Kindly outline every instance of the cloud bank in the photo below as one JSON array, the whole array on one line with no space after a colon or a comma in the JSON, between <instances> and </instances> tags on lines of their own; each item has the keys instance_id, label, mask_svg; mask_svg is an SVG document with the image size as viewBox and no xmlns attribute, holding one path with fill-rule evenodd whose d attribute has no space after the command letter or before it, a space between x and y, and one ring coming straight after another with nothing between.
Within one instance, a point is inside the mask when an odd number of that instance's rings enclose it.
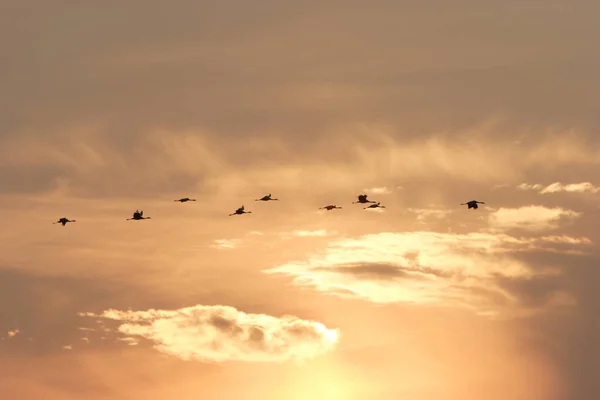
<instances>
[{"instance_id":1,"label":"cloud bank","mask_svg":"<svg viewBox=\"0 0 600 400\"><path fill-rule=\"evenodd\" d=\"M571 298L560 291L548 290L538 304L531 304L523 300L520 296L508 283L529 283L557 276L558 271L547 268L534 268L518 258L517 253L530 251L569 253L590 244L589 239L560 236L547 236L536 238L520 238L502 234L498 235L475 233L460 235L429 232L407 232L403 233L385 233L366 235L356 239L344 239L331 243L324 253L314 255L307 260L288 263L262 271L268 274L284 274L293 277L295 285L311 288L330 295L368 300L375 303L403 303L423 305L468 307L483 315L498 315L502 312L509 313L532 312L552 299L555 304L558 299Z\"/></svg>"},{"instance_id":2,"label":"cloud bank","mask_svg":"<svg viewBox=\"0 0 600 400\"><path fill-rule=\"evenodd\" d=\"M338 341L339 330L329 329L319 322L303 320L292 316L277 317L261 314L249 314L227 306L209 306L198 305L176 310L121 311L110 309L98 314L81 312L81 316L105 318L123 322L117 330L129 338L145 338L154 343L154 347L161 352L187 360L198 360L208 362L242 361L251 362L281 362L289 360L299 361L316 357L334 349Z\"/></svg>"}]
</instances>

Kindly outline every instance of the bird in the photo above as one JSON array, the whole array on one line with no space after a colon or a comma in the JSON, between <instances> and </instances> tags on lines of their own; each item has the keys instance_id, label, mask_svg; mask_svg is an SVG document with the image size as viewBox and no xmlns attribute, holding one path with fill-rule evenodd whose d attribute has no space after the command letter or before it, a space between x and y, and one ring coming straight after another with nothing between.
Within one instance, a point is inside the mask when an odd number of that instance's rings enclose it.
<instances>
[{"instance_id":1,"label":"bird","mask_svg":"<svg viewBox=\"0 0 600 400\"><path fill-rule=\"evenodd\" d=\"M193 199L186 197L176 200L173 201L177 202L181 202L182 203L190 201L196 201L196 199Z\"/></svg>"},{"instance_id":2,"label":"bird","mask_svg":"<svg viewBox=\"0 0 600 400\"><path fill-rule=\"evenodd\" d=\"M255 199L255 201L276 201L280 199L270 197L272 196L270 192L268 195L264 196L263 197L259 199Z\"/></svg>"},{"instance_id":3,"label":"bird","mask_svg":"<svg viewBox=\"0 0 600 400\"><path fill-rule=\"evenodd\" d=\"M460 204L463 205L468 205L468 209L474 208L472 209L478 209L478 203L481 204L485 204L484 202L476 201L477 200L473 200L465 203Z\"/></svg>"},{"instance_id":4,"label":"bird","mask_svg":"<svg viewBox=\"0 0 600 400\"><path fill-rule=\"evenodd\" d=\"M358 200L359 201L353 202L353 204L362 203L360 204L371 203L375 203L375 201L373 201L367 200L367 196L366 194L362 194L357 196Z\"/></svg>"},{"instance_id":5,"label":"bird","mask_svg":"<svg viewBox=\"0 0 600 400\"><path fill-rule=\"evenodd\" d=\"M376 202L378 203L372 204L370 206L363 208L366 209L383 208L385 208L385 206L381 206L380 203L381 202Z\"/></svg>"},{"instance_id":6,"label":"bird","mask_svg":"<svg viewBox=\"0 0 600 400\"><path fill-rule=\"evenodd\" d=\"M144 217L143 215L143 211L136 210L133 214L133 217L131 218L126 219L129 220L136 220L151 219L151 217Z\"/></svg>"},{"instance_id":7,"label":"bird","mask_svg":"<svg viewBox=\"0 0 600 400\"><path fill-rule=\"evenodd\" d=\"M61 223L63 227L64 226L69 222L76 222L76 220L70 220L64 216L57 221L52 224Z\"/></svg>"},{"instance_id":8,"label":"bird","mask_svg":"<svg viewBox=\"0 0 600 400\"><path fill-rule=\"evenodd\" d=\"M244 205L243 205L234 212L228 215L231 216L236 215L240 215L246 213L251 213L251 211L245 211Z\"/></svg>"},{"instance_id":9,"label":"bird","mask_svg":"<svg viewBox=\"0 0 600 400\"><path fill-rule=\"evenodd\" d=\"M342 209L342 207L339 207L335 205L329 205L327 206L318 208L321 209L327 209L325 210L329 211L333 209Z\"/></svg>"}]
</instances>

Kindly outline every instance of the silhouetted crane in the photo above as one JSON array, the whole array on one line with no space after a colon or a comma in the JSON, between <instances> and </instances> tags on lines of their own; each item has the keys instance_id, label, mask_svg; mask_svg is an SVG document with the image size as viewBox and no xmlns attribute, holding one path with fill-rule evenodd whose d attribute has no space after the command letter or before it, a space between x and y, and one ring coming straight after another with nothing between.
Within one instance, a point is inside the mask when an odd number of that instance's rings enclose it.
<instances>
[{"instance_id":1,"label":"silhouetted crane","mask_svg":"<svg viewBox=\"0 0 600 400\"><path fill-rule=\"evenodd\" d=\"M381 202L376 202L378 203L372 204L370 206L363 208L366 209L383 208L385 208L385 206L381 206L380 203Z\"/></svg>"},{"instance_id":2,"label":"silhouetted crane","mask_svg":"<svg viewBox=\"0 0 600 400\"><path fill-rule=\"evenodd\" d=\"M359 203L363 204L368 203L375 203L375 201L371 201L367 199L367 195L366 194L362 194L357 196L358 200L359 201L353 202L353 204L357 204Z\"/></svg>"},{"instance_id":3,"label":"silhouetted crane","mask_svg":"<svg viewBox=\"0 0 600 400\"><path fill-rule=\"evenodd\" d=\"M244 205L241 206L241 207L237 209L234 213L229 214L229 216L238 215L240 215L246 213L251 213L251 211L245 211Z\"/></svg>"},{"instance_id":4,"label":"silhouetted crane","mask_svg":"<svg viewBox=\"0 0 600 400\"><path fill-rule=\"evenodd\" d=\"M280 200L276 198L272 198L270 192L268 195L264 196L263 197L259 199L255 199L255 201L275 201Z\"/></svg>"},{"instance_id":5,"label":"silhouetted crane","mask_svg":"<svg viewBox=\"0 0 600 400\"><path fill-rule=\"evenodd\" d=\"M62 217L57 221L52 224L56 224L59 223L63 225L61 226L65 226L68 222L76 222L76 220L70 220L65 217Z\"/></svg>"},{"instance_id":6,"label":"silhouetted crane","mask_svg":"<svg viewBox=\"0 0 600 400\"><path fill-rule=\"evenodd\" d=\"M474 208L472 209L478 209L478 203L481 204L485 204L484 202L476 201L477 200L473 200L465 203L460 204L463 205L468 205L468 209Z\"/></svg>"},{"instance_id":7,"label":"silhouetted crane","mask_svg":"<svg viewBox=\"0 0 600 400\"><path fill-rule=\"evenodd\" d=\"M329 211L333 209L342 209L342 207L338 207L335 205L329 205L327 206L318 208L321 209L327 209L325 210Z\"/></svg>"},{"instance_id":8,"label":"silhouetted crane","mask_svg":"<svg viewBox=\"0 0 600 400\"><path fill-rule=\"evenodd\" d=\"M173 201L177 202L181 202L182 203L190 201L196 201L196 199L193 199L186 197L176 200Z\"/></svg>"},{"instance_id":9,"label":"silhouetted crane","mask_svg":"<svg viewBox=\"0 0 600 400\"><path fill-rule=\"evenodd\" d=\"M133 217L131 218L126 219L129 220L136 220L151 219L151 217L144 217L143 215L143 211L136 210L133 214Z\"/></svg>"}]
</instances>

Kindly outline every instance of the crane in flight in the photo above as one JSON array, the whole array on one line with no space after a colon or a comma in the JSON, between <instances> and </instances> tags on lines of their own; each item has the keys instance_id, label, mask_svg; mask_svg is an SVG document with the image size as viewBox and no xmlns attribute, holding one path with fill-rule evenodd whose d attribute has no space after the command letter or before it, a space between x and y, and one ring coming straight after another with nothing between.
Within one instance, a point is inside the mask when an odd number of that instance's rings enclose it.
<instances>
[{"instance_id":1,"label":"crane in flight","mask_svg":"<svg viewBox=\"0 0 600 400\"><path fill-rule=\"evenodd\" d=\"M194 201L195 203L196 199L193 199L186 197L179 199L173 201L178 202L185 203L183 202Z\"/></svg>"},{"instance_id":2,"label":"crane in flight","mask_svg":"<svg viewBox=\"0 0 600 400\"><path fill-rule=\"evenodd\" d=\"M469 210L470 209L472 208L474 209L478 209L478 204L485 204L484 202L476 201L477 200L473 200L465 203L460 204L463 205L467 205Z\"/></svg>"},{"instance_id":3,"label":"crane in flight","mask_svg":"<svg viewBox=\"0 0 600 400\"><path fill-rule=\"evenodd\" d=\"M151 219L151 217L144 217L143 215L143 211L136 210L133 214L133 217L131 218L126 219L129 220L136 220Z\"/></svg>"},{"instance_id":4,"label":"crane in flight","mask_svg":"<svg viewBox=\"0 0 600 400\"><path fill-rule=\"evenodd\" d=\"M262 197L263 198L255 199L255 201L278 201L279 199L271 197L271 193L269 193L269 194Z\"/></svg>"},{"instance_id":5,"label":"crane in flight","mask_svg":"<svg viewBox=\"0 0 600 400\"><path fill-rule=\"evenodd\" d=\"M368 200L366 194L357 195L358 201L353 202L353 204L358 204L358 203L362 204L371 203L377 203L374 201Z\"/></svg>"},{"instance_id":6,"label":"crane in flight","mask_svg":"<svg viewBox=\"0 0 600 400\"><path fill-rule=\"evenodd\" d=\"M230 214L229 215L229 216L245 214L246 213L251 213L251 211L245 211L244 205L243 205L234 212Z\"/></svg>"},{"instance_id":7,"label":"crane in flight","mask_svg":"<svg viewBox=\"0 0 600 400\"><path fill-rule=\"evenodd\" d=\"M380 202L379 202L372 204L364 208L364 209L368 209L383 208L387 208L384 206L380 205Z\"/></svg>"},{"instance_id":8,"label":"crane in flight","mask_svg":"<svg viewBox=\"0 0 600 400\"><path fill-rule=\"evenodd\" d=\"M328 211L335 209L342 209L342 207L339 207L335 205L329 205L327 206L318 208L320 209L324 209Z\"/></svg>"},{"instance_id":9,"label":"crane in flight","mask_svg":"<svg viewBox=\"0 0 600 400\"><path fill-rule=\"evenodd\" d=\"M64 216L57 221L52 224L56 224L59 223L63 225L61 226L65 226L68 222L76 222L76 220L70 220Z\"/></svg>"}]
</instances>

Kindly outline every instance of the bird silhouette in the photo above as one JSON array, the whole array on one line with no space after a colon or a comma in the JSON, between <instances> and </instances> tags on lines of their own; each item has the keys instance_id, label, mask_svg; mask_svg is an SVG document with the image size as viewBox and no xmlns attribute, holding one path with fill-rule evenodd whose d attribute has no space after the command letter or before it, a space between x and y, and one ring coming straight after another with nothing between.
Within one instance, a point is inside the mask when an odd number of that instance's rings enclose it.
<instances>
[{"instance_id":1,"label":"bird silhouette","mask_svg":"<svg viewBox=\"0 0 600 400\"><path fill-rule=\"evenodd\" d=\"M65 226L68 222L76 222L76 220L70 220L65 217L62 217L57 221L52 224L56 224L59 223L63 225L61 226Z\"/></svg>"},{"instance_id":2,"label":"bird silhouette","mask_svg":"<svg viewBox=\"0 0 600 400\"><path fill-rule=\"evenodd\" d=\"M196 199L193 199L186 197L176 200L173 201L177 202L181 202L182 203L190 201L196 201Z\"/></svg>"},{"instance_id":3,"label":"bird silhouette","mask_svg":"<svg viewBox=\"0 0 600 400\"><path fill-rule=\"evenodd\" d=\"M136 210L133 214L133 217L131 218L126 219L129 220L136 220L151 219L151 217L144 217L143 215L143 211Z\"/></svg>"},{"instance_id":4,"label":"bird silhouette","mask_svg":"<svg viewBox=\"0 0 600 400\"><path fill-rule=\"evenodd\" d=\"M333 209L342 209L342 207L338 207L335 205L329 205L327 206L318 208L320 209L324 209L328 211L332 210Z\"/></svg>"},{"instance_id":5,"label":"bird silhouette","mask_svg":"<svg viewBox=\"0 0 600 400\"><path fill-rule=\"evenodd\" d=\"M465 203L460 204L463 205L467 205L469 210L470 209L472 208L474 209L478 209L478 203L481 204L485 204L484 202L476 201L477 200L473 200Z\"/></svg>"},{"instance_id":6,"label":"bird silhouette","mask_svg":"<svg viewBox=\"0 0 600 400\"><path fill-rule=\"evenodd\" d=\"M363 208L366 209L383 208L385 208L385 206L381 206L380 203L381 202L376 202L378 203L372 204L370 206Z\"/></svg>"},{"instance_id":7,"label":"bird silhouette","mask_svg":"<svg viewBox=\"0 0 600 400\"><path fill-rule=\"evenodd\" d=\"M270 197L272 196L270 192L268 195L266 195L259 199L255 199L255 201L276 201L280 199Z\"/></svg>"},{"instance_id":8,"label":"bird silhouette","mask_svg":"<svg viewBox=\"0 0 600 400\"><path fill-rule=\"evenodd\" d=\"M358 200L358 201L353 202L353 204L357 204L359 203L363 204L368 203L375 203L375 201L371 201L367 199L367 195L366 194L362 194L357 196Z\"/></svg>"},{"instance_id":9,"label":"bird silhouette","mask_svg":"<svg viewBox=\"0 0 600 400\"><path fill-rule=\"evenodd\" d=\"M228 215L231 216L236 215L240 215L246 213L251 213L251 211L245 211L244 205L243 205L234 212Z\"/></svg>"}]
</instances>

